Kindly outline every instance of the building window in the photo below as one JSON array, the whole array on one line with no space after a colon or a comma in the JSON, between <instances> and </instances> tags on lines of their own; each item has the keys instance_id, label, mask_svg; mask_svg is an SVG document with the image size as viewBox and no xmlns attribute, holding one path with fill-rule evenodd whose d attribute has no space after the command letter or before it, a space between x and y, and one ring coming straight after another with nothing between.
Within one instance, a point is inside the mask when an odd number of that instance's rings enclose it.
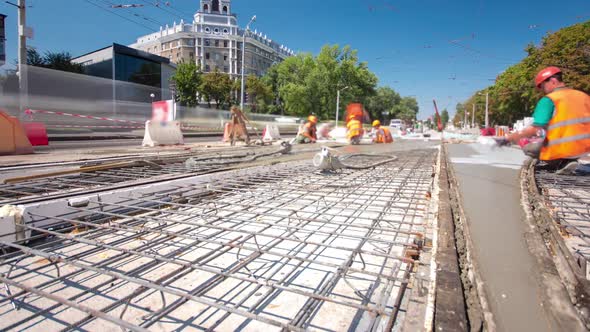
<instances>
[{"instance_id":1,"label":"building window","mask_svg":"<svg viewBox=\"0 0 590 332\"><path fill-rule=\"evenodd\" d=\"M205 42L205 46L210 46L210 40L209 39L205 39L204 44Z\"/></svg>"},{"instance_id":2,"label":"building window","mask_svg":"<svg viewBox=\"0 0 590 332\"><path fill-rule=\"evenodd\" d=\"M228 33L229 35L229 32L227 28L224 28L223 33L227 35Z\"/></svg>"},{"instance_id":3,"label":"building window","mask_svg":"<svg viewBox=\"0 0 590 332\"><path fill-rule=\"evenodd\" d=\"M228 72L228 67L226 66L223 67L223 72L226 73Z\"/></svg>"},{"instance_id":4,"label":"building window","mask_svg":"<svg viewBox=\"0 0 590 332\"><path fill-rule=\"evenodd\" d=\"M215 41L215 47L219 47L219 41L217 38Z\"/></svg>"},{"instance_id":5,"label":"building window","mask_svg":"<svg viewBox=\"0 0 590 332\"><path fill-rule=\"evenodd\" d=\"M228 55L226 54L224 54L224 61L227 61L228 57Z\"/></svg>"},{"instance_id":6,"label":"building window","mask_svg":"<svg viewBox=\"0 0 590 332\"><path fill-rule=\"evenodd\" d=\"M206 72L210 72L210 67L207 63L207 65L205 65L205 70Z\"/></svg>"},{"instance_id":7,"label":"building window","mask_svg":"<svg viewBox=\"0 0 590 332\"><path fill-rule=\"evenodd\" d=\"M228 41L226 40L224 40L224 48L227 48L228 46Z\"/></svg>"},{"instance_id":8,"label":"building window","mask_svg":"<svg viewBox=\"0 0 590 332\"><path fill-rule=\"evenodd\" d=\"M189 57L193 58L194 57L194 53L193 52L189 52Z\"/></svg>"},{"instance_id":9,"label":"building window","mask_svg":"<svg viewBox=\"0 0 590 332\"><path fill-rule=\"evenodd\" d=\"M214 28L214 34L219 34L219 28Z\"/></svg>"},{"instance_id":10,"label":"building window","mask_svg":"<svg viewBox=\"0 0 590 332\"><path fill-rule=\"evenodd\" d=\"M203 7L203 11L207 12L209 9L209 8L208 4L204 4Z\"/></svg>"},{"instance_id":11,"label":"building window","mask_svg":"<svg viewBox=\"0 0 590 332\"><path fill-rule=\"evenodd\" d=\"M205 29L205 33L210 33L210 28L209 27L205 27L204 31Z\"/></svg>"},{"instance_id":12,"label":"building window","mask_svg":"<svg viewBox=\"0 0 590 332\"><path fill-rule=\"evenodd\" d=\"M207 52L205 55L205 57L207 60L210 59L210 53Z\"/></svg>"},{"instance_id":13,"label":"building window","mask_svg":"<svg viewBox=\"0 0 590 332\"><path fill-rule=\"evenodd\" d=\"M212 5L212 11L215 12L219 12L219 0L213 0Z\"/></svg>"},{"instance_id":14,"label":"building window","mask_svg":"<svg viewBox=\"0 0 590 332\"><path fill-rule=\"evenodd\" d=\"M228 7L227 6L223 6L222 12L223 14L227 14L228 12Z\"/></svg>"}]
</instances>

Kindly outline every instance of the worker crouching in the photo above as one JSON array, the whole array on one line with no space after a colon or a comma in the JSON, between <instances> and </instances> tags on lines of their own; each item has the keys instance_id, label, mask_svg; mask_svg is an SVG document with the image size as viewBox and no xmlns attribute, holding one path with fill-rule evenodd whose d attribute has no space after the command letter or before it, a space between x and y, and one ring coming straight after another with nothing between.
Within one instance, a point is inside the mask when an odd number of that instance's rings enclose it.
<instances>
[{"instance_id":1,"label":"worker crouching","mask_svg":"<svg viewBox=\"0 0 590 332\"><path fill-rule=\"evenodd\" d=\"M308 121L301 127L297 136L295 142L299 144L315 143L317 139L317 130L316 125L318 121L316 116L312 115L308 117Z\"/></svg>"},{"instance_id":2,"label":"worker crouching","mask_svg":"<svg viewBox=\"0 0 590 332\"><path fill-rule=\"evenodd\" d=\"M376 143L393 143L393 138L389 128L383 127L382 127L380 122L379 120L375 120L372 124L373 130L373 142Z\"/></svg>"}]
</instances>

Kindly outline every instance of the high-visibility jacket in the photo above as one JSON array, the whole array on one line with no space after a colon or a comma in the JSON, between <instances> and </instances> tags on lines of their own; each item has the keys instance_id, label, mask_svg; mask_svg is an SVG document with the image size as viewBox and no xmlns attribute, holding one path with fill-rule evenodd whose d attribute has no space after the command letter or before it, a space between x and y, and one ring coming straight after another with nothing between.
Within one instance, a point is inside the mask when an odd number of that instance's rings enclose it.
<instances>
[{"instance_id":1,"label":"high-visibility jacket","mask_svg":"<svg viewBox=\"0 0 590 332\"><path fill-rule=\"evenodd\" d=\"M352 139L354 137L359 136L363 134L362 124L361 121L355 119L351 119L347 124L347 137L348 139Z\"/></svg>"},{"instance_id":2,"label":"high-visibility jacket","mask_svg":"<svg viewBox=\"0 0 590 332\"><path fill-rule=\"evenodd\" d=\"M393 138L389 129L390 128L383 127L379 127L376 131L375 143L391 143L393 142Z\"/></svg>"},{"instance_id":3,"label":"high-visibility jacket","mask_svg":"<svg viewBox=\"0 0 590 332\"><path fill-rule=\"evenodd\" d=\"M312 139L317 140L317 130L316 125L310 122L306 122L301 128L299 134L299 135Z\"/></svg>"},{"instance_id":4,"label":"high-visibility jacket","mask_svg":"<svg viewBox=\"0 0 590 332\"><path fill-rule=\"evenodd\" d=\"M545 141L540 154L540 160L574 159L584 155L590 153L590 96L581 91L565 88L553 92L547 95L553 102L555 106L554 114L548 125Z\"/></svg>"}]
</instances>

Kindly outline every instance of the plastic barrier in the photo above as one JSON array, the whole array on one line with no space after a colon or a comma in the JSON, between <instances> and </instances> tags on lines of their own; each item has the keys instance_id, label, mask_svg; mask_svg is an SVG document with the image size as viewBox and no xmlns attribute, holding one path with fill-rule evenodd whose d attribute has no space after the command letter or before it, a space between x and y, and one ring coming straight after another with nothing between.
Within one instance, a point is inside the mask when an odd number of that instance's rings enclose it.
<instances>
[{"instance_id":1,"label":"plastic barrier","mask_svg":"<svg viewBox=\"0 0 590 332\"><path fill-rule=\"evenodd\" d=\"M264 132L262 136L263 141L270 141L277 140L281 139L281 138L278 126L274 125L267 124L264 130Z\"/></svg>"},{"instance_id":2,"label":"plastic barrier","mask_svg":"<svg viewBox=\"0 0 590 332\"><path fill-rule=\"evenodd\" d=\"M145 132L142 146L153 147L163 145L183 145L184 141L179 121L163 122L155 122L148 120L145 125Z\"/></svg>"},{"instance_id":3,"label":"plastic barrier","mask_svg":"<svg viewBox=\"0 0 590 332\"><path fill-rule=\"evenodd\" d=\"M46 126L42 123L34 122L28 123L22 123L27 136L32 146L48 146L48 138Z\"/></svg>"},{"instance_id":4,"label":"plastic barrier","mask_svg":"<svg viewBox=\"0 0 590 332\"><path fill-rule=\"evenodd\" d=\"M18 119L10 116L5 113L0 111L0 155L21 154L33 154L34 152L33 148L25 132Z\"/></svg>"}]
</instances>

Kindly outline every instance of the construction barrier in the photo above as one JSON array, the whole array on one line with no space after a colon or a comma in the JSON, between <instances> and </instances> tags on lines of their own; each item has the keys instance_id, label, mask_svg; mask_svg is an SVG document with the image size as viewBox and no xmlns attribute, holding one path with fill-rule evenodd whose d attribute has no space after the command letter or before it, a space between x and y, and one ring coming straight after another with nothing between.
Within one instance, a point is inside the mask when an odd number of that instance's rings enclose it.
<instances>
[{"instance_id":1,"label":"construction barrier","mask_svg":"<svg viewBox=\"0 0 590 332\"><path fill-rule=\"evenodd\" d=\"M151 147L163 145L183 145L184 141L179 121L159 122L147 120L145 126L145 132L143 142L143 147Z\"/></svg>"},{"instance_id":2,"label":"construction barrier","mask_svg":"<svg viewBox=\"0 0 590 332\"><path fill-rule=\"evenodd\" d=\"M496 135L501 137L506 135L509 134L509 127L505 126L497 126Z\"/></svg>"},{"instance_id":3,"label":"construction barrier","mask_svg":"<svg viewBox=\"0 0 590 332\"><path fill-rule=\"evenodd\" d=\"M6 113L0 111L0 155L25 154L33 154L34 152L33 148L19 120L6 114Z\"/></svg>"},{"instance_id":4,"label":"construction barrier","mask_svg":"<svg viewBox=\"0 0 590 332\"><path fill-rule=\"evenodd\" d=\"M42 123L34 122L28 123L22 123L27 136L32 146L45 146L49 145L48 139L47 130L46 126Z\"/></svg>"},{"instance_id":5,"label":"construction barrier","mask_svg":"<svg viewBox=\"0 0 590 332\"><path fill-rule=\"evenodd\" d=\"M262 137L263 141L272 141L281 139L279 129L277 125L273 125L267 124L264 130Z\"/></svg>"}]
</instances>

